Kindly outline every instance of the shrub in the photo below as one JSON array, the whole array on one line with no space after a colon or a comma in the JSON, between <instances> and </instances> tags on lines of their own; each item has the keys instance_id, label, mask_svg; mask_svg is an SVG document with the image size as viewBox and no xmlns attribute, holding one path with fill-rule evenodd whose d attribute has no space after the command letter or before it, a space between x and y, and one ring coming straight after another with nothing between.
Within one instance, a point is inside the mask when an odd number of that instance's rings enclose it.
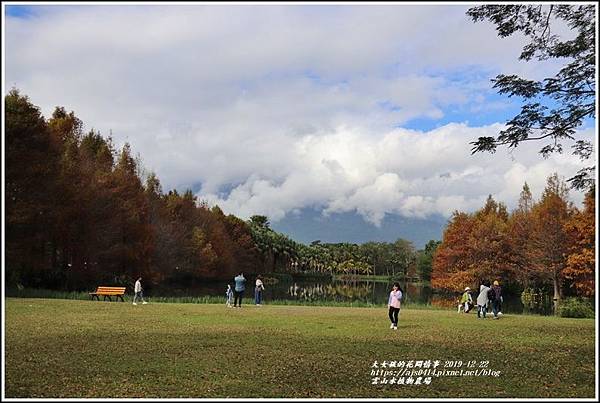
<instances>
[{"instance_id":1,"label":"shrub","mask_svg":"<svg viewBox=\"0 0 600 403\"><path fill-rule=\"evenodd\" d=\"M566 298L559 307L559 316L563 317L576 318L594 318L594 311L592 305L590 301L578 298Z\"/></svg>"}]
</instances>

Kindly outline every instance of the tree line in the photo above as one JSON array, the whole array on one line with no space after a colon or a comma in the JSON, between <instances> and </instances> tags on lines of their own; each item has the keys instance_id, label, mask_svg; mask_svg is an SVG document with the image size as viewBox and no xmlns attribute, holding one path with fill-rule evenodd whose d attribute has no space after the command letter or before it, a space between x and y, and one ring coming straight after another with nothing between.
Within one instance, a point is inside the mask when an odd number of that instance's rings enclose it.
<instances>
[{"instance_id":1,"label":"tree line","mask_svg":"<svg viewBox=\"0 0 600 403\"><path fill-rule=\"evenodd\" d=\"M552 295L556 306L564 296L594 297L595 288L595 188L586 191L583 209L576 208L570 200L566 184L556 173L547 178L546 187L538 201L534 200L526 182L523 187L517 207L510 214L505 205L489 196L484 206L474 213L454 212L443 234L443 239L436 252L433 261L432 284L434 288L457 291L469 286L478 288L482 281L497 279L511 290L539 290Z\"/></svg>"},{"instance_id":2,"label":"tree line","mask_svg":"<svg viewBox=\"0 0 600 403\"><path fill-rule=\"evenodd\" d=\"M270 268L272 272L283 271L323 274L352 275L372 275L392 277L413 277L423 274L427 277L431 270L431 262L419 261L420 257L431 251L417 251L411 242L403 239L399 239L392 243L384 242L367 242L362 244L346 243L326 243L316 240L307 245L293 241L284 235L272 230L267 217L256 215L250 218L249 222L257 246L263 253L265 265ZM435 241L429 242L435 244Z\"/></svg>"},{"instance_id":3,"label":"tree line","mask_svg":"<svg viewBox=\"0 0 600 403\"><path fill-rule=\"evenodd\" d=\"M93 288L101 283L131 285L135 277L142 275L147 283L188 284L198 281L229 279L241 270L251 275L273 272L312 272L344 274L408 275L410 269L430 272L431 262L417 262L422 254L408 241L400 239L394 243L328 244L317 241L305 246L271 229L267 216L254 216L245 221L233 215L225 215L218 206L210 207L187 190L181 194L174 189L165 193L155 173L145 174L139 157L134 157L128 143L117 151L110 137L106 138L94 130L84 133L82 120L58 106L48 120L27 97L14 88L5 97L5 115L6 173L5 177L6 225L5 255L7 284L27 287L78 290Z\"/></svg>"},{"instance_id":4,"label":"tree line","mask_svg":"<svg viewBox=\"0 0 600 403\"><path fill-rule=\"evenodd\" d=\"M218 206L210 207L187 190L181 194L174 190L164 192L155 173L143 175L140 158L134 158L128 143L117 151L111 140L94 131L83 132L83 123L72 113L58 106L47 121L38 108L16 89L5 96L6 170L5 180L6 232L5 249L6 277L8 284L71 290L92 288L99 284L129 284L140 274L149 282L187 284L197 281L229 279L239 271L253 274L277 272L414 277L430 281L435 289L459 290L487 279L496 278L515 289L546 289L558 299L565 294L590 296L594 294L595 234L594 189L587 191L583 209L579 210L570 202L566 185L557 175L551 176L540 200L535 201L525 183L517 208L510 214L505 205L490 197L481 209L473 213L454 212L440 241L430 241L423 250L417 250L408 240L400 239L392 243L370 242L362 244L313 242L305 246L271 229L267 217L256 215L245 221L233 215L225 215Z\"/></svg>"},{"instance_id":5,"label":"tree line","mask_svg":"<svg viewBox=\"0 0 600 403\"><path fill-rule=\"evenodd\" d=\"M57 107L48 121L28 99L13 88L5 97L6 191L6 277L9 284L66 289L86 289L101 284L128 284L136 276L141 275L151 282L186 282L201 278L229 278L241 269L251 273L261 270L260 252L255 246L250 229L244 221L232 215L227 216L217 207L210 208L204 203L199 203L190 190L181 194L174 190L164 193L157 177L152 173L142 179L140 158L134 158L129 144L117 151L110 140L93 131L83 133L83 124L73 113Z\"/></svg>"}]
</instances>

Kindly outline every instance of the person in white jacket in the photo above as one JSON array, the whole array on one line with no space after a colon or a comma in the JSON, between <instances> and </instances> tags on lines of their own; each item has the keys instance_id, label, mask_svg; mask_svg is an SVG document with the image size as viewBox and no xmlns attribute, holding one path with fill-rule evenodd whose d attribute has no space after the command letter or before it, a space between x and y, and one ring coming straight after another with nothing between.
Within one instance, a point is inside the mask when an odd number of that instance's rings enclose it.
<instances>
[{"instance_id":1,"label":"person in white jacket","mask_svg":"<svg viewBox=\"0 0 600 403\"><path fill-rule=\"evenodd\" d=\"M478 310L477 315L478 319L481 318L481 314L483 314L483 318L486 319L487 307L489 300L488 293L490 289L489 283L484 283L480 285L480 290L479 294L477 298L477 306Z\"/></svg>"},{"instance_id":2,"label":"person in white jacket","mask_svg":"<svg viewBox=\"0 0 600 403\"><path fill-rule=\"evenodd\" d=\"M144 299L143 294L143 290L141 285L141 281L142 279L140 276L135 283L134 288L135 295L134 296L133 301L133 305L137 305L136 301L138 297L142 300L143 304L147 304L147 303Z\"/></svg>"},{"instance_id":3,"label":"person in white jacket","mask_svg":"<svg viewBox=\"0 0 600 403\"><path fill-rule=\"evenodd\" d=\"M233 297L233 290L230 284L227 285L226 296L226 306L228 307L232 307Z\"/></svg>"}]
</instances>

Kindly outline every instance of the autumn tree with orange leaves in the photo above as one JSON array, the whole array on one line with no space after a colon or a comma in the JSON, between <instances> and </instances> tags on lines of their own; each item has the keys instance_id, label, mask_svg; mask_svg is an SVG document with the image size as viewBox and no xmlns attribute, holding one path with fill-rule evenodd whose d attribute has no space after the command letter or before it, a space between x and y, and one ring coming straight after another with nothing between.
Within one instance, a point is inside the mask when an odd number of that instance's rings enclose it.
<instances>
[{"instance_id":1,"label":"autumn tree with orange leaves","mask_svg":"<svg viewBox=\"0 0 600 403\"><path fill-rule=\"evenodd\" d=\"M508 224L508 231L510 240L513 244L511 260L514 264L516 279L524 288L528 288L532 283L535 283L536 272L534 268L530 245L532 241L533 231L533 224L531 211L533 207L533 198L529 187L526 182L522 189L517 207L510 216Z\"/></svg>"},{"instance_id":2,"label":"autumn tree with orange leaves","mask_svg":"<svg viewBox=\"0 0 600 403\"><path fill-rule=\"evenodd\" d=\"M133 285L134 278L142 274L146 284L166 283L185 284L202 279L228 279L242 269L251 274L261 270L258 251L252 241L250 227L243 220L226 216L217 208L209 209L188 190L181 194L174 190L163 194L157 175L151 174L143 181L139 159L134 157L128 143L116 151L111 141L94 131L83 133L83 123L72 113L58 106L47 121L27 97L14 88L5 96L6 144L6 277L9 286L74 290L92 289L99 285Z\"/></svg>"},{"instance_id":3,"label":"autumn tree with orange leaves","mask_svg":"<svg viewBox=\"0 0 600 403\"><path fill-rule=\"evenodd\" d=\"M458 212L454 213L444 233L442 243L437 249L433 263L432 280L432 288L458 291L467 286L476 287L483 281L497 279L504 281L511 281L515 278L514 267L511 261L511 245L508 235L508 213L505 205L497 202L489 195L484 207L473 214Z\"/></svg>"},{"instance_id":4,"label":"autumn tree with orange leaves","mask_svg":"<svg viewBox=\"0 0 600 403\"><path fill-rule=\"evenodd\" d=\"M476 288L483 280L498 280L507 285L522 289L533 287L551 289L556 310L565 293L588 297L594 296L595 240L595 215L593 191L587 193L583 211L578 211L570 201L566 184L556 173L547 178L547 184L539 201L534 201L527 182L523 187L517 208L509 215L504 204L496 202L490 195L482 209L470 214L456 211L445 229L442 242L437 249L433 262L432 287L450 291L459 291L468 286Z\"/></svg>"},{"instance_id":5,"label":"autumn tree with orange leaves","mask_svg":"<svg viewBox=\"0 0 600 403\"><path fill-rule=\"evenodd\" d=\"M557 174L553 174L548 178L546 187L539 202L532 207L533 231L532 241L530 245L534 265L543 278L552 285L555 313L563 296L564 277L563 272L566 266L566 258L569 246L569 241L565 226L570 219L575 210L568 198L568 189L564 181L560 180Z\"/></svg>"},{"instance_id":6,"label":"autumn tree with orange leaves","mask_svg":"<svg viewBox=\"0 0 600 403\"><path fill-rule=\"evenodd\" d=\"M584 202L584 210L580 212L576 212L565 224L565 229L569 238L569 244L567 261L562 273L565 279L571 282L570 287L576 290L577 294L587 297L593 297L595 292L594 272L595 266L595 195L593 190L586 194Z\"/></svg>"}]
</instances>

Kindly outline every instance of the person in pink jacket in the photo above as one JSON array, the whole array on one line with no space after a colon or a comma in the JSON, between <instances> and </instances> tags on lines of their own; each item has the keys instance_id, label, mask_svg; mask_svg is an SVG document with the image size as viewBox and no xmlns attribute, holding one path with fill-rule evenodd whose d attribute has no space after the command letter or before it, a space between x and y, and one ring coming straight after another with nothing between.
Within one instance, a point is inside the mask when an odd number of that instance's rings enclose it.
<instances>
[{"instance_id":1,"label":"person in pink jacket","mask_svg":"<svg viewBox=\"0 0 600 403\"><path fill-rule=\"evenodd\" d=\"M398 317L400 309L400 302L402 298L402 292L399 283L396 281L393 285L392 290L390 294L388 302L389 312L389 317L391 322L390 329L397 330L398 321Z\"/></svg>"}]
</instances>

